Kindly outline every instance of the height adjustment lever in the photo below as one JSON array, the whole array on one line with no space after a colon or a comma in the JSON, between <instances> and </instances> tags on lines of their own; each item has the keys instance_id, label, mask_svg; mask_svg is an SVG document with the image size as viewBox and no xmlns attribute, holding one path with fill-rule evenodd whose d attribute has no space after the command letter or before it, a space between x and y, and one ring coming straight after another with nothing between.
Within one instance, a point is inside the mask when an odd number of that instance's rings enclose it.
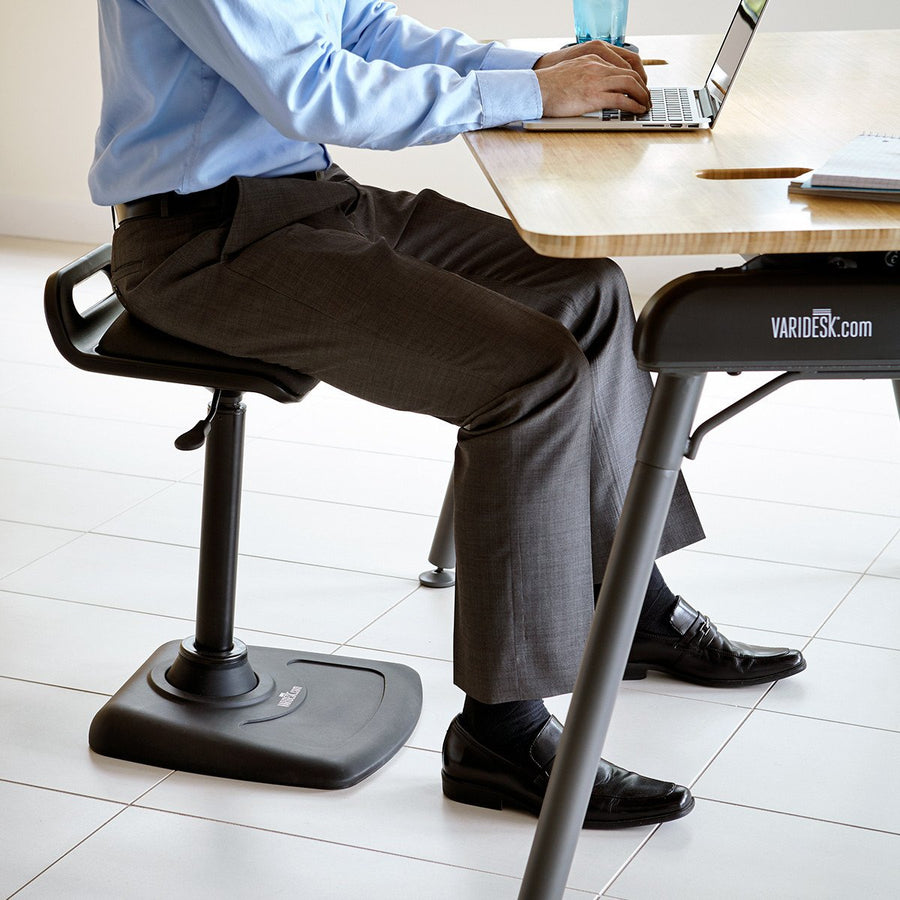
<instances>
[{"instance_id":1,"label":"height adjustment lever","mask_svg":"<svg viewBox=\"0 0 900 900\"><path fill-rule=\"evenodd\" d=\"M196 450L203 446L211 427L212 421L217 412L222 390L215 389L210 403L207 416L186 432L179 436L174 443L176 448L183 451Z\"/></svg>"}]
</instances>

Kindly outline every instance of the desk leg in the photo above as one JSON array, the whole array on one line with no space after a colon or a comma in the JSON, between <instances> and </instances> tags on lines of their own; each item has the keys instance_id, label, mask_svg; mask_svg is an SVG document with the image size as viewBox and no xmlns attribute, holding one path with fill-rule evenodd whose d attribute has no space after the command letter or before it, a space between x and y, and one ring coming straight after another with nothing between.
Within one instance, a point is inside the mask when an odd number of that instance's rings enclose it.
<instances>
[{"instance_id":1,"label":"desk leg","mask_svg":"<svg viewBox=\"0 0 900 900\"><path fill-rule=\"evenodd\" d=\"M703 374L678 375L660 374L655 387L639 447L636 462L616 534L557 755L520 890L519 900L557 900L563 896L616 698L640 612L705 378Z\"/></svg>"}]
</instances>

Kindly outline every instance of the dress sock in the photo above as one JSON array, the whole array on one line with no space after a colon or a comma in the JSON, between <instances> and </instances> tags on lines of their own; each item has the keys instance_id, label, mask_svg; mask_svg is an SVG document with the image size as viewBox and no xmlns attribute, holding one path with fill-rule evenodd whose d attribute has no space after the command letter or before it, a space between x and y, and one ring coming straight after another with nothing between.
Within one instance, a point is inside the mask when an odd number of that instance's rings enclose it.
<instances>
[{"instance_id":1,"label":"dress sock","mask_svg":"<svg viewBox=\"0 0 900 900\"><path fill-rule=\"evenodd\" d=\"M637 627L639 631L652 634L667 635L671 631L669 619L678 599L676 595L670 590L657 566L654 564L647 590L645 596ZM601 585L595 585L598 594Z\"/></svg>"},{"instance_id":2,"label":"dress sock","mask_svg":"<svg viewBox=\"0 0 900 900\"><path fill-rule=\"evenodd\" d=\"M466 695L461 720L467 731L486 747L513 761L524 760L534 739L550 716L542 700L526 700L487 704Z\"/></svg>"}]
</instances>

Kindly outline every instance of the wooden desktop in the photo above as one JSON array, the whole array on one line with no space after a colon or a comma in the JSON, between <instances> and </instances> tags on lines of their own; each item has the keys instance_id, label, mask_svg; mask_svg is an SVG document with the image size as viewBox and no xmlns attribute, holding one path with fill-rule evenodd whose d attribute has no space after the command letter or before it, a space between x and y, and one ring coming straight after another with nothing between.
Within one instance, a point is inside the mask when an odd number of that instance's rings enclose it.
<instances>
[{"instance_id":1,"label":"wooden desktop","mask_svg":"<svg viewBox=\"0 0 900 900\"><path fill-rule=\"evenodd\" d=\"M524 240L541 254L563 257L627 256L897 249L900 229L900 204L798 199L786 194L790 173L821 166L831 154L862 131L900 132L900 31L763 33L755 37L714 130L668 133L537 133L498 129L470 133L465 139ZM650 85L703 84L721 38L717 36L635 37L643 55L668 62L647 67ZM552 49L554 42L516 42L516 46Z\"/></svg>"}]
</instances>

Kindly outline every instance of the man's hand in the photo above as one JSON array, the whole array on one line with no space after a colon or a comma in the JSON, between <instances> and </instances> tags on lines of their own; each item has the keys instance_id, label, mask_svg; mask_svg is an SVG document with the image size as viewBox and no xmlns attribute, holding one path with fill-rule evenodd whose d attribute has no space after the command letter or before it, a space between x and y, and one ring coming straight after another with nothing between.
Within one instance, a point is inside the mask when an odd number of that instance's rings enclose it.
<instances>
[{"instance_id":1,"label":"man's hand","mask_svg":"<svg viewBox=\"0 0 900 900\"><path fill-rule=\"evenodd\" d=\"M615 108L638 114L644 113L649 106L646 74L638 56L632 52L601 41L589 41L545 54L534 65L542 96L544 115L550 117L575 116L605 108Z\"/></svg>"}]
</instances>

